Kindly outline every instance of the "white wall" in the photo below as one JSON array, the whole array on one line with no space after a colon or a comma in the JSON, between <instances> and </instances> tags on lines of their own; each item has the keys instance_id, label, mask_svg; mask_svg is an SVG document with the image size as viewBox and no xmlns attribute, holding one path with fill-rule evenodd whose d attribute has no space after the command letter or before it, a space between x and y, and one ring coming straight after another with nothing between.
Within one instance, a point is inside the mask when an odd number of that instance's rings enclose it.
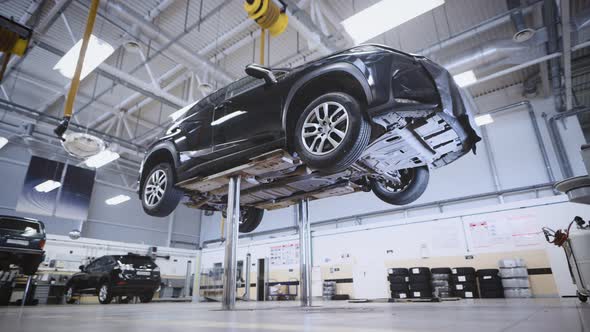
<instances>
[{"instance_id":1,"label":"white wall","mask_svg":"<svg viewBox=\"0 0 590 332\"><path fill-rule=\"evenodd\" d=\"M549 258L551 268L560 296L575 295L575 288L572 284L564 254L562 249L546 243L540 228L547 226L554 229L565 228L576 214L586 218L590 215L590 206L568 203L564 196L551 197L490 206L405 219L389 218L373 223L342 228L333 228L315 229L312 233L313 266L341 264L351 264L369 269L372 274L382 276L382 282L386 282L386 261L424 259L424 265L428 266L428 260L438 257L474 255L535 250L544 250ZM259 258L269 258L271 247L279 244L298 243L297 235L287 234L273 239L257 240L251 241L243 238L239 242L237 260L245 259L247 252L251 254L254 267ZM469 224L478 221L495 222L501 234L491 242L485 244L471 232ZM214 263L223 262L224 247L218 245L203 249L202 268L211 268ZM381 293L381 297L388 297L385 285L370 285ZM293 268L297 269L298 265L275 267L280 269ZM355 294L354 297L361 298L366 294ZM526 231L528 235L520 236ZM507 235L503 240L502 234Z\"/></svg>"}]
</instances>

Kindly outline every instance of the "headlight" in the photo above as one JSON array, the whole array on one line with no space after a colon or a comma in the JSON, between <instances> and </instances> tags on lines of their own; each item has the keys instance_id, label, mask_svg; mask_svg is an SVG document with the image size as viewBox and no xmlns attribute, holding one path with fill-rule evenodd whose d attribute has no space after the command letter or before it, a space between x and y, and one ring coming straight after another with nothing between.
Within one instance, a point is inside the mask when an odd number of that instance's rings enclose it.
<instances>
[{"instance_id":1,"label":"headlight","mask_svg":"<svg viewBox=\"0 0 590 332\"><path fill-rule=\"evenodd\" d=\"M151 270L154 272L160 272L160 268L158 267L156 267Z\"/></svg>"}]
</instances>

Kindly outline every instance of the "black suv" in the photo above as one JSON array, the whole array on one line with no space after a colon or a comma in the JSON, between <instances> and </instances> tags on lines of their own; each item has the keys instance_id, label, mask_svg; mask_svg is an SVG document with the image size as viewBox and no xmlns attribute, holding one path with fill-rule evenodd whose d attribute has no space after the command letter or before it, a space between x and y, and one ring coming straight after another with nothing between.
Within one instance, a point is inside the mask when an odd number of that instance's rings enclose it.
<instances>
[{"instance_id":1,"label":"black suv","mask_svg":"<svg viewBox=\"0 0 590 332\"><path fill-rule=\"evenodd\" d=\"M44 248L46 241L46 237L44 224L40 221L33 219L11 216L0 216L0 270L8 270L11 264L17 265L21 267L24 275L31 275L35 274L40 264L44 261L45 255Z\"/></svg>"},{"instance_id":2,"label":"black suv","mask_svg":"<svg viewBox=\"0 0 590 332\"><path fill-rule=\"evenodd\" d=\"M115 296L138 296L141 302L146 303L151 301L154 294L160 286L161 279L160 274L160 269L149 256L145 256L133 254L125 255L111 255L103 256L94 260L87 265L80 266L81 272L74 274L68 281L66 285L66 302L70 304L76 302L76 296L83 294L90 294L97 295L100 303L105 304L110 303Z\"/></svg>"},{"instance_id":3,"label":"black suv","mask_svg":"<svg viewBox=\"0 0 590 332\"><path fill-rule=\"evenodd\" d=\"M277 209L291 205L304 198L313 199L372 190L381 200L394 205L408 204L419 198L428 186L429 169L447 165L475 148L479 140L469 108L473 104L465 102L452 76L443 68L424 57L405 53L380 45L361 45L291 69L274 69L253 65L246 66L248 76L228 85L173 115L177 121L150 147L141 165L139 195L146 213L155 216L168 216L177 206L183 195L188 197L187 205L200 209L222 211L226 208L228 175L242 174L240 232L250 232L260 223L264 209Z\"/></svg>"}]
</instances>

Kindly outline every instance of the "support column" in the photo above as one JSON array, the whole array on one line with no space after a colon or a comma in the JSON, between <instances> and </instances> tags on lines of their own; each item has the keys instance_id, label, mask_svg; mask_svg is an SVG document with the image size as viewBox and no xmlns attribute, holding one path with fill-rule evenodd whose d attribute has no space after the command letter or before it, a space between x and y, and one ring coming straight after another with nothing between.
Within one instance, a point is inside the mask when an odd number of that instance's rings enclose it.
<instances>
[{"instance_id":1,"label":"support column","mask_svg":"<svg viewBox=\"0 0 590 332\"><path fill-rule=\"evenodd\" d=\"M245 282L245 290L243 298L243 300L248 301L250 300L250 285L251 281L250 281L251 261L251 255L249 252L246 256L246 259L244 267L245 278L244 276Z\"/></svg>"},{"instance_id":2,"label":"support column","mask_svg":"<svg viewBox=\"0 0 590 332\"><path fill-rule=\"evenodd\" d=\"M30 275L28 277L27 275L27 280L25 288L22 299L21 307L24 306L25 306L26 302L30 296L31 288L33 277L34 276Z\"/></svg>"},{"instance_id":3,"label":"support column","mask_svg":"<svg viewBox=\"0 0 590 332\"><path fill-rule=\"evenodd\" d=\"M200 296L201 274L201 261L202 249L199 249L196 256L195 261L195 266L193 283L193 287L192 302L195 303L199 303L200 301Z\"/></svg>"},{"instance_id":4,"label":"support column","mask_svg":"<svg viewBox=\"0 0 590 332\"><path fill-rule=\"evenodd\" d=\"M235 309L236 297L237 267L237 259L236 261L240 210L240 183L241 177L238 175L231 177L228 186L228 193L227 216L225 231L225 252L223 276L223 285L222 310L231 310Z\"/></svg>"},{"instance_id":5,"label":"support column","mask_svg":"<svg viewBox=\"0 0 590 332\"><path fill-rule=\"evenodd\" d=\"M299 232L300 272L300 288L301 292L300 297L302 307L311 307L312 303L311 295L311 240L308 207L308 199L299 201L297 208L297 220Z\"/></svg>"}]
</instances>

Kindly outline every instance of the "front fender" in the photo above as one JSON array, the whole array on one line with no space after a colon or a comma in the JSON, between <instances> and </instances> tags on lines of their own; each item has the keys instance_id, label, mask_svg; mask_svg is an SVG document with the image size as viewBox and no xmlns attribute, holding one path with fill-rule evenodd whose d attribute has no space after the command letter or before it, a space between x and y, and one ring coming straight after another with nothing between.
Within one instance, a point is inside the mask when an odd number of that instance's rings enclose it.
<instances>
[{"instance_id":1,"label":"front fender","mask_svg":"<svg viewBox=\"0 0 590 332\"><path fill-rule=\"evenodd\" d=\"M367 78L358 66L348 62L339 62L324 66L323 66L305 74L298 79L292 86L287 95L282 111L282 127L284 131L286 131L287 121L287 115L290 107L297 92L309 82L324 75L332 73L341 72L352 75L358 82L362 88L365 96L369 105L373 103L373 93Z\"/></svg>"}]
</instances>

